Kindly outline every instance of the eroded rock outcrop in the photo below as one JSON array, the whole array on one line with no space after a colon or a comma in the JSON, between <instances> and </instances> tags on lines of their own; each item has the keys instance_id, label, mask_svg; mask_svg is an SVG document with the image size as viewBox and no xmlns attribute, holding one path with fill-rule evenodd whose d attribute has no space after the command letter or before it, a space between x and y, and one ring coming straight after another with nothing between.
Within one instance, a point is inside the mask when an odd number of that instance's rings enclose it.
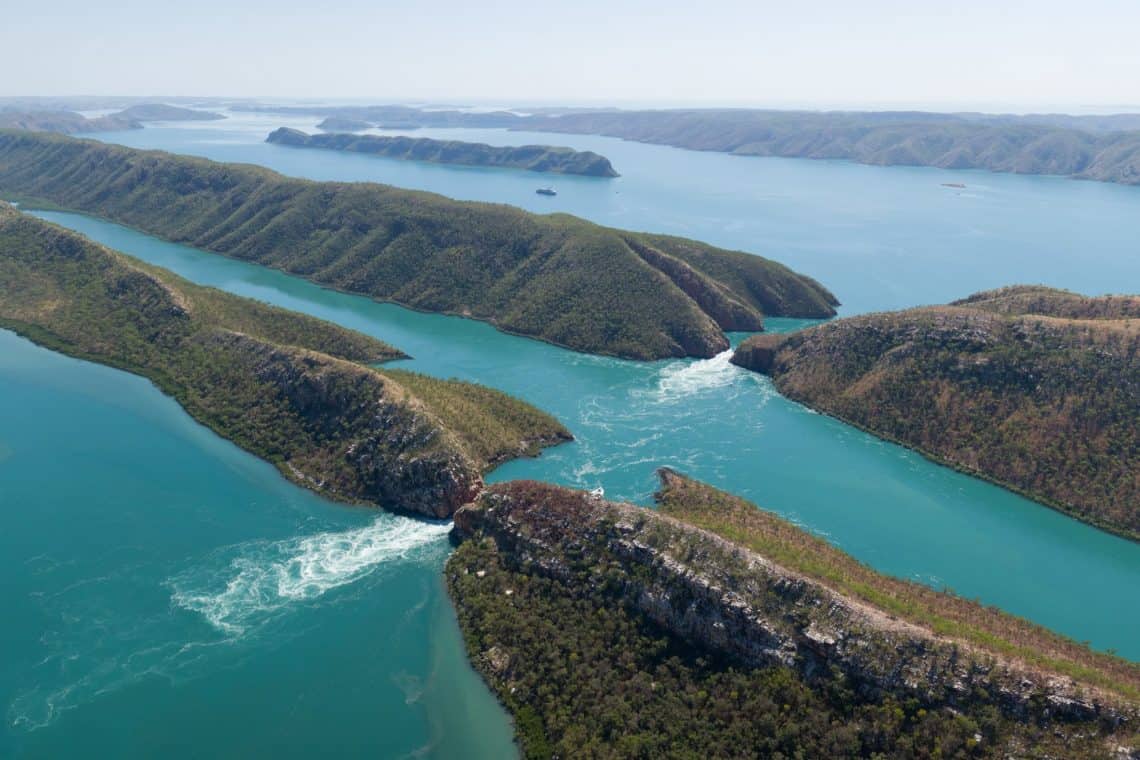
<instances>
[{"instance_id":1,"label":"eroded rock outcrop","mask_svg":"<svg viewBox=\"0 0 1140 760\"><path fill-rule=\"evenodd\" d=\"M492 540L502 560L517 572L554 578L584 594L604 592L695 647L748 666L788 666L808 681L841 671L865 699L916 699L929 707L957 709L991 704L1013 721L1095 722L1111 726L1136 725L1136 707L1059 674L1000 657L897 618L709 532L648 509L596 499L587 494L536 482L517 482L491 486L477 501L456 512L454 534L459 540Z\"/></svg>"}]
</instances>

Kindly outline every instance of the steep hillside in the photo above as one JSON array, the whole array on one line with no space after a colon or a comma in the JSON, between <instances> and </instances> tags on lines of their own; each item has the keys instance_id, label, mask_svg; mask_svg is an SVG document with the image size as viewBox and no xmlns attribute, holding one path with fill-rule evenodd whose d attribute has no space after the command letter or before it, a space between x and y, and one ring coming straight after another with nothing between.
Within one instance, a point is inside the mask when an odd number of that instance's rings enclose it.
<instances>
[{"instance_id":1,"label":"steep hillside","mask_svg":"<svg viewBox=\"0 0 1140 760\"><path fill-rule=\"evenodd\" d=\"M972 473L979 474L1086 521L1133 538L1140 538L1140 298L1131 295L1089 298L1062 291L1022 286L977 294L948 307L932 307L844 319L785 336L753 336L738 347L733 362L771 375L778 389L787 396Z\"/></svg>"},{"instance_id":2,"label":"steep hillside","mask_svg":"<svg viewBox=\"0 0 1140 760\"><path fill-rule=\"evenodd\" d=\"M431 379L405 372L384 373L366 365L403 356L398 350L368 337L319 320L199 286L96 245L82 237L0 205L0 327L11 329L48 348L143 375L177 400L192 416L242 447L273 462L291 481L333 497L443 518L480 490L482 473L500 461L529 454L570 437L555 419L496 391L464 383Z\"/></svg>"},{"instance_id":3,"label":"steep hillside","mask_svg":"<svg viewBox=\"0 0 1140 760\"><path fill-rule=\"evenodd\" d=\"M455 535L462 543L447 564L447 580L472 661L514 716L526 757L790 757L1005 758L1009 757L1136 758L1140 669L997 611L916 584L881 576L826 543L753 505L665 470L658 511L601 501L582 493L530 481L497 485L455 514Z\"/></svg>"},{"instance_id":4,"label":"steep hillside","mask_svg":"<svg viewBox=\"0 0 1140 760\"><path fill-rule=\"evenodd\" d=\"M724 330L760 330L763 315L818 317L834 315L835 298L819 284L772 261L687 240L609 229L566 215L539 216L506 206L454 201L439 196L373 184L318 182L286 178L262 169L39 134L0 131L0 195L42 200L107 218L165 238L285 270L331 287L389 300L418 309L459 314L485 320L502 329L584 351L641 359L713 355L729 347Z\"/></svg>"}]
</instances>

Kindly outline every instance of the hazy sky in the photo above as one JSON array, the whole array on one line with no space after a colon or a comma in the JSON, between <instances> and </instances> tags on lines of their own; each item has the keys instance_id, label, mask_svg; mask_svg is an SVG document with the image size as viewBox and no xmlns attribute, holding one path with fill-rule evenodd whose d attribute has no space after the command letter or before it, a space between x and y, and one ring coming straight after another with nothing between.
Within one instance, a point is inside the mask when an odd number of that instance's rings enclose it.
<instances>
[{"instance_id":1,"label":"hazy sky","mask_svg":"<svg viewBox=\"0 0 1140 760\"><path fill-rule=\"evenodd\" d=\"M866 0L675 2L668 0L489 1L285 0L140 0L13 2L0 15L0 95L149 94L454 100L802 105L1072 106L1140 104L1140 3L1136 0L990 0Z\"/></svg>"}]
</instances>

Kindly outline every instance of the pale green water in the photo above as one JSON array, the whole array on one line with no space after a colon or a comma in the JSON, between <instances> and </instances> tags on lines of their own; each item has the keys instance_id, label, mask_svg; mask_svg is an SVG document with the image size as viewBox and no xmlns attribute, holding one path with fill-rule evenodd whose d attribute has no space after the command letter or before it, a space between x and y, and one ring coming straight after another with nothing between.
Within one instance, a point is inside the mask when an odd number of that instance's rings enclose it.
<instances>
[{"instance_id":1,"label":"pale green water","mask_svg":"<svg viewBox=\"0 0 1140 760\"><path fill-rule=\"evenodd\" d=\"M0 746L34 754L146 755L174 745L174 755L239 754L267 748L299 755L320 749L392 757L423 747L442 757L497 757L510 750L506 719L465 663L438 578L446 547L441 528L332 505L287 484L270 468L204 431L142 380L47 353L5 333L0 336L0 551L5 578L0 603L14 614L1 634L0 695L9 729ZM499 469L493 479L532 477L581 486L605 485L608 496L648 501L657 465L672 465L798 520L879 569L953 588L1097 645L1140 660L1140 549L992 486L968 478L783 400L765 379L717 359L639 364L578 354L499 333L481 323L414 312L331 292L289 276L156 240L111 224L71 214L43 213L44 217L199 282L321 316L380 337L412 353L411 368L488 383L552 411L578 435L578 442ZM1031 235L1026 222L1038 211L1039 194L1073 192L1070 204L1095 217L1130 203L1134 218L1140 195L1111 187L1103 207L1087 198L1087 184L1002 177L1001 196L1020 211L1007 227L1055 252L1048 223ZM281 152L233 132L178 129L130 133L177 150L211 152L216 144L252 162ZM1128 222L1099 233L1113 266L1084 273L1091 291L1131 289L1140 265L1128 255ZM457 187L512 192L533 176L410 165L436 182L451 173ZM884 230L917 243L924 229L866 212L859 223L872 271ZM410 166L366 157L292 151L279 160L313 162L328 172ZM914 183L912 172L854 167L875 177L875 195L909 197ZM846 173L844 165L778 162L806 166L795 203L831 203L830 194L812 195L818 165ZM844 300L892 305L891 297L852 275ZM995 246L989 217L979 220L990 257ZM603 150L626 173L640 146L624 157ZM301 559L317 560L309 584L300 581ZM649 215L659 197L628 200ZM859 247L834 230L836 248ZM773 319L773 329L791 329L798 323ZM337 546L357 546L352 556L336 555ZM663 214L660 230L677 221Z\"/></svg>"}]
</instances>

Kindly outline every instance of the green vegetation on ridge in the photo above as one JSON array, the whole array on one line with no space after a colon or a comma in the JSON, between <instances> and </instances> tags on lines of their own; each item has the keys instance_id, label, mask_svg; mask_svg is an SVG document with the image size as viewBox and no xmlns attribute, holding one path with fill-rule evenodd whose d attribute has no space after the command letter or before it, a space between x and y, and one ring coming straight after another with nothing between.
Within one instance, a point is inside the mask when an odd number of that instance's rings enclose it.
<instances>
[{"instance_id":1,"label":"green vegetation on ridge","mask_svg":"<svg viewBox=\"0 0 1140 760\"><path fill-rule=\"evenodd\" d=\"M0 129L12 129L69 134L103 131L112 131L141 128L139 121L121 114L113 114L100 117L88 118L79 113L68 111L0 111Z\"/></svg>"},{"instance_id":2,"label":"green vegetation on ridge","mask_svg":"<svg viewBox=\"0 0 1140 760\"><path fill-rule=\"evenodd\" d=\"M824 542L753 505L665 470L658 511L604 502L579 492L528 481L498 484L454 516L460 545L446 566L447 583L472 661L513 715L525 757L655 758L754 757L811 758L908 758L1107 757L1120 747L1124 757L1135 757L1140 670L994 610L913 584L881 576ZM933 612L963 626L941 631L937 619L913 611Z\"/></svg>"},{"instance_id":3,"label":"green vegetation on ridge","mask_svg":"<svg viewBox=\"0 0 1140 760\"><path fill-rule=\"evenodd\" d=\"M0 327L11 329L48 348L143 375L179 402L196 419L242 447L276 464L289 479L328 496L436 516L447 516L480 489L482 473L499 462L569 439L569 433L554 418L499 392L468 383L430 379L412 373L379 371L366 365L404 356L381 342L327 322L193 284L0 204Z\"/></svg>"},{"instance_id":4,"label":"green vegetation on ridge","mask_svg":"<svg viewBox=\"0 0 1140 760\"><path fill-rule=\"evenodd\" d=\"M819 317L834 315L835 298L818 283L769 260L677 238L610 229L567 215L540 216L502 205L453 201L436 195L365 183L318 182L287 178L264 169L120 147L50 135L0 131L0 194L38 199L94 214L168 239L277 268L341 290L365 294L423 310L458 314L488 321L503 330L538 338L579 350L641 359L714 355L728 347L725 330L761 330L763 315Z\"/></svg>"},{"instance_id":5,"label":"green vegetation on ridge","mask_svg":"<svg viewBox=\"0 0 1140 760\"><path fill-rule=\"evenodd\" d=\"M1140 538L1140 296L1087 297L1047 288L1021 286L980 293L946 307L929 307L843 319L788 335L753 336L738 347L733 362L771 375L777 388L789 397L971 473L981 475L1088 522L1132 538Z\"/></svg>"},{"instance_id":6,"label":"green vegetation on ridge","mask_svg":"<svg viewBox=\"0 0 1140 760\"><path fill-rule=\"evenodd\" d=\"M619 177L608 159L591 151L577 151L571 148L542 145L508 146L502 147L479 143L398 136L357 135L340 133L310 135L299 130L283 127L268 135L267 142L286 146L354 152L400 159L459 165L510 168L539 172L601 177Z\"/></svg>"}]
</instances>

